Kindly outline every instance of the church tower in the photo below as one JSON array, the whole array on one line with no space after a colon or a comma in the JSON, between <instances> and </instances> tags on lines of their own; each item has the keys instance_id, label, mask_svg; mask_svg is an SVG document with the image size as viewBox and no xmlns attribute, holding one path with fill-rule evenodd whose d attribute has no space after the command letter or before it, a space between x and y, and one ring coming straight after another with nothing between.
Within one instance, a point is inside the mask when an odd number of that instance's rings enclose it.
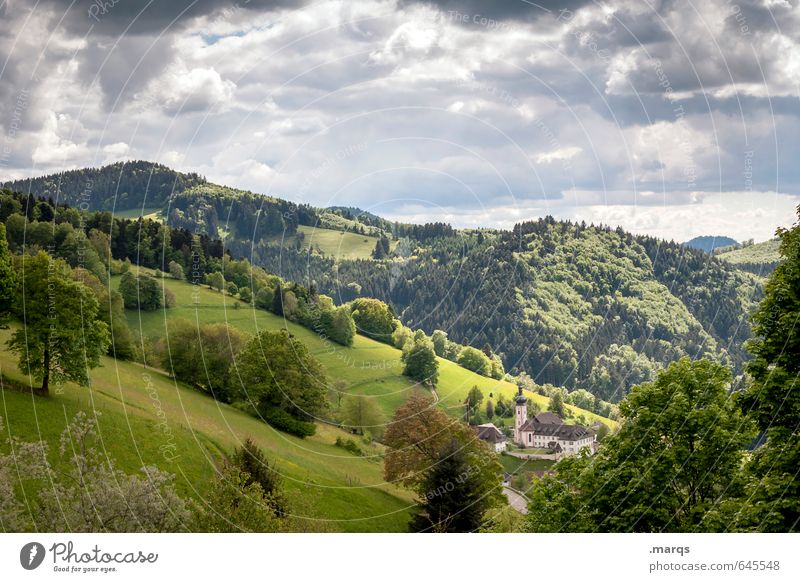
<instances>
[{"instance_id":1,"label":"church tower","mask_svg":"<svg viewBox=\"0 0 800 582\"><path fill-rule=\"evenodd\" d=\"M518 389L518 394L515 398L515 416L514 441L519 444L522 444L522 436L520 432L520 429L527 420L527 399L523 394L521 385Z\"/></svg>"}]
</instances>

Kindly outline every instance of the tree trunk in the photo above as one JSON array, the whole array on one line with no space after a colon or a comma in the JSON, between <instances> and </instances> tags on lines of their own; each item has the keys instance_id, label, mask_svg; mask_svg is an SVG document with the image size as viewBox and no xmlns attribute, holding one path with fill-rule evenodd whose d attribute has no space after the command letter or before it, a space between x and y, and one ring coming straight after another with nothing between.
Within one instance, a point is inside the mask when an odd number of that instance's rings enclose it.
<instances>
[{"instance_id":1,"label":"tree trunk","mask_svg":"<svg viewBox=\"0 0 800 582\"><path fill-rule=\"evenodd\" d=\"M43 377L42 384L40 392L45 395L47 395L49 391L50 360L50 354L49 345L46 344L44 350L43 373Z\"/></svg>"}]
</instances>

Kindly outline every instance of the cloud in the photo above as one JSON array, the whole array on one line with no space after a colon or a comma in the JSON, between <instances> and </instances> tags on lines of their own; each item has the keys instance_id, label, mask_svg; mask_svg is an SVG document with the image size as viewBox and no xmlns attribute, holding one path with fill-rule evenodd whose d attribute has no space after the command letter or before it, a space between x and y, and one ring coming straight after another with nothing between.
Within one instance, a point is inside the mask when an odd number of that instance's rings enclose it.
<instances>
[{"instance_id":1,"label":"cloud","mask_svg":"<svg viewBox=\"0 0 800 582\"><path fill-rule=\"evenodd\" d=\"M321 205L336 203L407 213L423 220L483 221L490 226L548 212L612 219L666 234L671 219L676 233L685 230L689 214L670 214L670 207L693 213L719 192L800 192L800 118L796 105L800 75L798 8L788 3L740 0L738 13L727 0L691 4L624 1L554 3L453 1L419 2L389 0L290 2L196 2L110 3L107 13L90 17L91 1L37 3L5 3L0 24L0 53L8 57L0 73L0 166L3 176L18 177L136 157L159 161L227 184ZM746 198L765 207L760 229L778 225L770 195ZM726 226L706 220L691 223L701 226Z\"/></svg>"}]
</instances>

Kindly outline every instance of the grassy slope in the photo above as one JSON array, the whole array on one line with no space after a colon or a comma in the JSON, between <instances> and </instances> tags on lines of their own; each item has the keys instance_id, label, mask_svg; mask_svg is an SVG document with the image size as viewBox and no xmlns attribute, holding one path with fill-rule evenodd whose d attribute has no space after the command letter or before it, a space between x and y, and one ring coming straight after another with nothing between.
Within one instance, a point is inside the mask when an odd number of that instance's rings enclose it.
<instances>
[{"instance_id":1,"label":"grassy slope","mask_svg":"<svg viewBox=\"0 0 800 582\"><path fill-rule=\"evenodd\" d=\"M177 475L177 486L183 494L200 498L224 451L230 451L249 435L277 462L289 491L300 492L308 498L314 517L324 516L332 529L346 531L405 531L411 498L406 491L383 483L381 461L356 457L333 445L337 436L345 436L345 432L322 424L314 437L302 440L275 431L257 419L174 382L158 371L146 370L138 365L103 357L102 366L92 372L93 387L90 391L70 384L63 386L63 393L45 398L10 390L0 391L1 402L0 415L5 419L8 435L28 440L46 439L54 452L58 447L58 436L68 420L79 410L100 412L100 425L104 448L125 472L135 472L142 464L152 464ZM27 379L17 370L12 354L0 350L0 371L14 382L27 384ZM169 423L169 437L159 426L158 411L142 377L149 373L159 404ZM158 447L170 442L177 444L178 458L172 461L165 459ZM4 343L10 332L1 331L0 340Z\"/></svg>"},{"instance_id":2,"label":"grassy slope","mask_svg":"<svg viewBox=\"0 0 800 582\"><path fill-rule=\"evenodd\" d=\"M332 257L336 260L354 259L369 259L376 245L377 237L315 227L300 225L298 231L304 233L304 249L311 247L320 249L324 255Z\"/></svg>"},{"instance_id":3,"label":"grassy slope","mask_svg":"<svg viewBox=\"0 0 800 582\"><path fill-rule=\"evenodd\" d=\"M160 214L161 210L161 207L145 207L144 209L140 208L130 209L122 211L117 211L113 213L116 218L137 219L141 217L148 219L161 220Z\"/></svg>"},{"instance_id":4,"label":"grassy slope","mask_svg":"<svg viewBox=\"0 0 800 582\"><path fill-rule=\"evenodd\" d=\"M142 336L165 337L165 320L179 317L203 323L227 323L245 333L253 334L260 330L286 329L302 341L326 368L330 377L347 381L349 393L365 394L376 397L388 419L396 408L404 402L411 391L421 389L402 374L401 352L397 348L357 335L353 347L344 347L324 340L314 332L268 312L254 308L232 297L204 287L194 287L183 281L165 279L167 287L175 294L177 306L166 311L152 312L127 312L131 329L139 330ZM461 413L461 405L471 387L477 385L488 399L491 393L494 401L501 393L509 400L518 390L513 384L484 377L462 368L454 363L440 358L440 376L437 390L441 406L456 416ZM567 405L576 415L583 414L590 423L598 419L615 428L616 423L575 407ZM548 403L547 397L526 391L526 395L545 410Z\"/></svg>"},{"instance_id":5,"label":"grassy slope","mask_svg":"<svg viewBox=\"0 0 800 582\"><path fill-rule=\"evenodd\" d=\"M750 263L757 264L766 264L780 261L779 248L779 239L773 239L746 247L725 252L718 254L717 257L732 264Z\"/></svg>"}]
</instances>

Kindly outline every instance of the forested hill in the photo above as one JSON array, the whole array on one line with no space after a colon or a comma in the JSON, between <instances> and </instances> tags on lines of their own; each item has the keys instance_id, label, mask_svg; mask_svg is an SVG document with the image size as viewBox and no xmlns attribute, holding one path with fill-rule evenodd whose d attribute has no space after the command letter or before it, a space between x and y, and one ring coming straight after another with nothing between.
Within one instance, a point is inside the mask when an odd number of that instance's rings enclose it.
<instances>
[{"instance_id":1,"label":"forested hill","mask_svg":"<svg viewBox=\"0 0 800 582\"><path fill-rule=\"evenodd\" d=\"M638 237L623 231L545 219L518 225L513 232L459 232L425 241L401 240L391 258L383 261L339 261L317 255L296 256L268 244L257 245L253 252L259 262L291 279L313 281L320 289L346 301L359 294L388 301L406 324L426 330L444 329L452 339L499 353L509 371L527 371L537 382L586 389L605 399L615 400L632 385L650 379L660 366L681 356L710 354L740 371L745 355L740 344L750 336L748 313L762 292L757 279L699 251L649 237Z\"/></svg>"},{"instance_id":2,"label":"forested hill","mask_svg":"<svg viewBox=\"0 0 800 582\"><path fill-rule=\"evenodd\" d=\"M179 193L194 186L205 183L205 179L197 174L177 172L163 165L142 161L110 164L101 168L90 168L67 171L35 178L4 182L2 185L10 190L46 198L75 207L93 211L111 210L120 211L145 207L162 207L172 194Z\"/></svg>"},{"instance_id":3,"label":"forested hill","mask_svg":"<svg viewBox=\"0 0 800 582\"><path fill-rule=\"evenodd\" d=\"M749 314L761 294L760 279L702 251L679 244L605 228L559 221L549 218L518 224L513 231L457 230L446 224L408 225L393 223L352 208L319 209L208 183L197 175L182 175L151 164L162 185L181 184L163 202L162 213L169 225L225 238L225 244L235 256L246 256L270 271L334 297L340 303L359 297L373 297L388 302L405 325L427 331L444 330L452 340L501 356L507 371L528 373L537 383L586 389L604 399L616 401L633 385L653 378L656 370L683 355L697 356L708 354L740 371L746 356L741 344L750 337ZM304 247L299 226L341 230L380 237L372 259L348 260L326 255L324 249ZM128 200L145 200L137 186L145 167L138 162L105 171L117 178L94 179L91 190L95 209L113 207L119 184L127 184ZM18 189L49 195L38 187L54 181L52 177L20 183ZM71 192L80 192L80 173L70 175ZM97 170L86 170L85 181Z\"/></svg>"}]
</instances>

